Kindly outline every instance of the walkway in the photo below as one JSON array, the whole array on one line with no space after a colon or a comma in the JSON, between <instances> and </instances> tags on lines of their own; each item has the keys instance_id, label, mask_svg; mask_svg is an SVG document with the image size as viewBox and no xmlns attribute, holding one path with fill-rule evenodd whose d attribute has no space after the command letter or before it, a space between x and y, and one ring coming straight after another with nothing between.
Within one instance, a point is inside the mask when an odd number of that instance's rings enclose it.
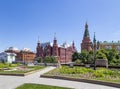
<instances>
[{"instance_id":1,"label":"walkway","mask_svg":"<svg viewBox=\"0 0 120 89\"><path fill-rule=\"evenodd\" d=\"M120 88L116 88L105 86L100 85L85 83L81 82L77 82L64 80L52 79L44 78L40 78L40 74L46 73L46 72L51 70L55 68L56 67L48 67L43 70L38 72L24 77L10 76L4 76L0 75L0 89L15 89L16 87L21 85L25 83L32 83L41 84L52 85L57 86L68 87L78 89L118 89Z\"/></svg>"}]
</instances>

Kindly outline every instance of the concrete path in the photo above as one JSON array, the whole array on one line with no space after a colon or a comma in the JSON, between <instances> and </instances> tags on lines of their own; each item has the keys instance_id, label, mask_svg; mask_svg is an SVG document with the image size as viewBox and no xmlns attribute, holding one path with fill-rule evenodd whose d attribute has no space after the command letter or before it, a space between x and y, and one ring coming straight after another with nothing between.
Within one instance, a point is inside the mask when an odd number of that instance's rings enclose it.
<instances>
[{"instance_id":1,"label":"concrete path","mask_svg":"<svg viewBox=\"0 0 120 89\"><path fill-rule=\"evenodd\" d=\"M118 88L111 87L99 85L86 83L81 82L77 82L64 80L52 79L44 78L40 78L40 75L49 71L55 68L56 67L48 67L43 70L38 72L24 77L10 76L4 76L0 75L0 89L15 89L16 87L21 85L25 83L34 83L39 84L52 85L57 86L68 87L78 89L120 89Z\"/></svg>"}]
</instances>

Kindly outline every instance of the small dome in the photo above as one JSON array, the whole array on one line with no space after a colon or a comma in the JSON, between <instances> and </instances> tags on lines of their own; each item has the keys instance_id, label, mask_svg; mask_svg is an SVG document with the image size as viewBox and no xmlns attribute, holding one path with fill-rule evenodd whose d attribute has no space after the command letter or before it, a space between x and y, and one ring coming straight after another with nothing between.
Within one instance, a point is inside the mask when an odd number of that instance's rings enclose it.
<instances>
[{"instance_id":1,"label":"small dome","mask_svg":"<svg viewBox=\"0 0 120 89\"><path fill-rule=\"evenodd\" d=\"M70 47L70 46L66 41L64 44L63 42L63 47L68 48L66 47Z\"/></svg>"},{"instance_id":2,"label":"small dome","mask_svg":"<svg viewBox=\"0 0 120 89\"><path fill-rule=\"evenodd\" d=\"M18 51L19 51L18 48L14 47L10 47L6 50Z\"/></svg>"},{"instance_id":3,"label":"small dome","mask_svg":"<svg viewBox=\"0 0 120 89\"><path fill-rule=\"evenodd\" d=\"M26 51L29 52L32 51L28 48L23 48L22 51Z\"/></svg>"}]
</instances>

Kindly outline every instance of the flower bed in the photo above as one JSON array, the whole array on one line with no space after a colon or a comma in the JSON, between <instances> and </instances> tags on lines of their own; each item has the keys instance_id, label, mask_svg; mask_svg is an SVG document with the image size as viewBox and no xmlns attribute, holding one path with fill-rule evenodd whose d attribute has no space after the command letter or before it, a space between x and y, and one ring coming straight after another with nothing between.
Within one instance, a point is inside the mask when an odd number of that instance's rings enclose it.
<instances>
[{"instance_id":1,"label":"flower bed","mask_svg":"<svg viewBox=\"0 0 120 89\"><path fill-rule=\"evenodd\" d=\"M68 66L63 66L60 68L56 68L56 69L49 72L44 75L53 76L58 76L67 77L81 79L82 77L82 79L97 80L110 82L119 83L120 85L120 71L116 69L112 69L112 70L105 68L97 68L97 70L94 70L90 68L78 67L69 68Z\"/></svg>"},{"instance_id":2,"label":"flower bed","mask_svg":"<svg viewBox=\"0 0 120 89\"><path fill-rule=\"evenodd\" d=\"M16 66L18 67L8 68L7 70L3 70L5 69L0 70L0 75L11 75L20 76L24 76L32 73L33 71L33 73L36 72L36 71L44 68L43 66Z\"/></svg>"}]
</instances>

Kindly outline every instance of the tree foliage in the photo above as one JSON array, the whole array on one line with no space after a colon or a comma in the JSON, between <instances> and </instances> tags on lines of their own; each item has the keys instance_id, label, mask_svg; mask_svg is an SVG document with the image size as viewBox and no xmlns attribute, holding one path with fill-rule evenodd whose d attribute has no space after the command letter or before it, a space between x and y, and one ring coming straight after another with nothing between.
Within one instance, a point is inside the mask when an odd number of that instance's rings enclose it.
<instances>
[{"instance_id":1,"label":"tree foliage","mask_svg":"<svg viewBox=\"0 0 120 89\"><path fill-rule=\"evenodd\" d=\"M79 57L80 53L76 52L72 55L72 61L76 61L77 59L81 59Z\"/></svg>"},{"instance_id":2,"label":"tree foliage","mask_svg":"<svg viewBox=\"0 0 120 89\"><path fill-rule=\"evenodd\" d=\"M42 59L43 58L40 57L36 58L36 61L39 63L43 62L42 61Z\"/></svg>"},{"instance_id":3,"label":"tree foliage","mask_svg":"<svg viewBox=\"0 0 120 89\"><path fill-rule=\"evenodd\" d=\"M108 64L111 65L120 65L120 52L119 52L115 49L100 49L102 50L97 50L96 54L96 58L95 59L107 59L108 60ZM87 52L89 51L83 50L81 53L77 52L75 52L72 56L72 60L73 62L77 61L75 62L80 62L85 64L86 63L90 63L90 64L94 63L94 57L93 51Z\"/></svg>"},{"instance_id":4,"label":"tree foliage","mask_svg":"<svg viewBox=\"0 0 120 89\"><path fill-rule=\"evenodd\" d=\"M48 63L57 63L57 59L53 56L46 56L45 58L45 62Z\"/></svg>"},{"instance_id":5,"label":"tree foliage","mask_svg":"<svg viewBox=\"0 0 120 89\"><path fill-rule=\"evenodd\" d=\"M107 58L105 54L100 50L98 52L97 50L96 59L106 59Z\"/></svg>"}]
</instances>

